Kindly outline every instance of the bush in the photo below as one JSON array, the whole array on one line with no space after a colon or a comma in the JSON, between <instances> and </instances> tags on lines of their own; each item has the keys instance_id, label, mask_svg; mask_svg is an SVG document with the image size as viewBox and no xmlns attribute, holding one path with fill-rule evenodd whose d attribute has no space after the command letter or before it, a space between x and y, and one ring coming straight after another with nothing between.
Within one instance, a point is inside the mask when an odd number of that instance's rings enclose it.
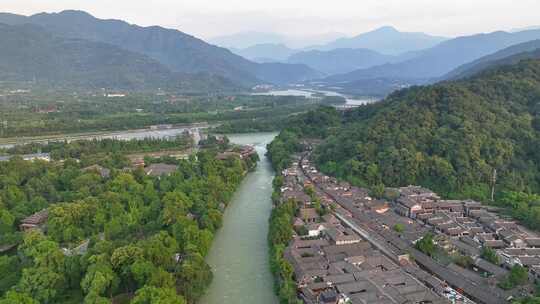
<instances>
[{"instance_id":1,"label":"bush","mask_svg":"<svg viewBox=\"0 0 540 304\"><path fill-rule=\"evenodd\" d=\"M500 258L497 254L496 251L491 248L487 247L483 247L481 253L481 257L486 260L493 264L498 265L500 265Z\"/></svg>"},{"instance_id":2,"label":"bush","mask_svg":"<svg viewBox=\"0 0 540 304\"><path fill-rule=\"evenodd\" d=\"M499 287L503 289L508 290L515 288L517 286L526 284L528 281L528 273L527 269L521 266L517 265L516 265L514 266L513 266L510 272L507 276L503 281L499 283Z\"/></svg>"}]
</instances>

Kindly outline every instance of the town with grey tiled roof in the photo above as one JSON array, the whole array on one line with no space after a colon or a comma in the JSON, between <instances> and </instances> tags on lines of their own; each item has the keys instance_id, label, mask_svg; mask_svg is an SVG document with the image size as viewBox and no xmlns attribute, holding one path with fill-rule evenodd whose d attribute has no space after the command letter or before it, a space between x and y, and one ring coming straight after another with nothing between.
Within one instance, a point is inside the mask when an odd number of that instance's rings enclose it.
<instances>
[{"instance_id":1,"label":"town with grey tiled roof","mask_svg":"<svg viewBox=\"0 0 540 304\"><path fill-rule=\"evenodd\" d=\"M540 237L507 217L498 208L487 206L472 200L445 200L431 190L416 186L386 189L385 199L372 198L369 190L355 186L320 173L310 159L310 151L295 155L290 167L281 172L284 182L280 190L282 202L293 200L297 202L298 209L293 222L295 233L293 239L285 250L284 256L293 268L299 297L305 303L335 304L340 303L366 304L371 303L507 303L513 299L525 296L534 292L536 280L540 278ZM500 287L515 265L525 267L529 273L529 283L508 290ZM435 254L425 254L415 245L427 235L431 235L436 249ZM488 261L484 254L488 251L493 252L496 258Z\"/></svg>"}]
</instances>

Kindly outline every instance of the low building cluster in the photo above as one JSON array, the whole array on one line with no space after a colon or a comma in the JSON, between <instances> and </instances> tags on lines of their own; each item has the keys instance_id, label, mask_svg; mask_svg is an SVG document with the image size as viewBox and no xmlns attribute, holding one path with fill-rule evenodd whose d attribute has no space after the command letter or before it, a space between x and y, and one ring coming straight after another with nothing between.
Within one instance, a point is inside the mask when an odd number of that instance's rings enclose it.
<instances>
[{"instance_id":1,"label":"low building cluster","mask_svg":"<svg viewBox=\"0 0 540 304\"><path fill-rule=\"evenodd\" d=\"M299 208L293 223L296 233L292 241L285 251L284 256L293 266L299 297L306 303L322 303L326 304L349 303L359 304L378 303L450 303L447 299L439 295L408 272L402 266L409 263L408 259L402 260L402 265L388 257L362 237L353 229L344 223L328 210L336 207L342 212L347 212L338 205L334 205L335 197L357 204L361 201L366 207L371 208L376 212L387 212L390 204L370 198L367 191L353 187L346 183L339 183L334 179L321 174L306 162L298 159L291 167L283 171L284 183L281 189L281 197L283 201L292 199L298 202ZM325 212L322 212L315 207L317 203L323 204ZM320 190L321 185L325 186L329 193ZM306 176L307 170L311 176ZM313 194L307 195L311 190Z\"/></svg>"},{"instance_id":2,"label":"low building cluster","mask_svg":"<svg viewBox=\"0 0 540 304\"><path fill-rule=\"evenodd\" d=\"M296 235L286 252L286 258L293 265L298 286L298 293L305 303L387 303L443 303L450 301L456 303L507 303L508 299L525 296L533 290L534 284L540 277L540 236L507 217L497 208L486 206L472 200L445 200L431 190L416 185L386 190L393 199L383 200L372 198L369 191L335 179L319 172L309 159L310 153L309 149L296 157L291 166L281 172L284 182L281 188L281 201L294 200L301 206L294 220ZM513 265L525 266L529 271L530 284L507 291L497 285L507 278ZM430 256L418 250L415 244L427 234L432 234L437 248L441 250L441 257ZM400 292L390 291L394 286L383 279L388 272L395 278L402 278L398 286L408 286ZM482 253L486 248L493 249L501 263L494 263L486 260ZM324 210L332 212L321 217L315 205L323 206ZM418 284L406 283L409 276ZM408 299L405 290L414 291ZM466 265L458 262L460 257L466 260Z\"/></svg>"},{"instance_id":3,"label":"low building cluster","mask_svg":"<svg viewBox=\"0 0 540 304\"><path fill-rule=\"evenodd\" d=\"M167 176L175 172L178 168L176 165L167 164L163 163L154 163L156 164L151 164L144 168L145 173L148 175L156 177Z\"/></svg>"},{"instance_id":4,"label":"low building cluster","mask_svg":"<svg viewBox=\"0 0 540 304\"><path fill-rule=\"evenodd\" d=\"M220 160L225 160L230 158L231 157L237 157L243 160L248 158L257 153L254 147L250 145L243 145L245 146L235 147L233 148L223 152L217 154L216 158Z\"/></svg>"},{"instance_id":5,"label":"low building cluster","mask_svg":"<svg viewBox=\"0 0 540 304\"><path fill-rule=\"evenodd\" d=\"M521 226L515 221L501 216L497 208L483 206L481 203L469 200L443 200L430 190L419 187L411 186L398 189L400 196L396 202L396 212L413 219L443 237L446 242L444 247L450 251L456 251L463 255L479 258L483 246L497 251L501 261L501 265L494 265L479 259L477 267L491 274L502 274L515 265L527 267L531 275L538 279L540 275L540 236L536 233L530 231Z\"/></svg>"},{"instance_id":6,"label":"low building cluster","mask_svg":"<svg viewBox=\"0 0 540 304\"><path fill-rule=\"evenodd\" d=\"M19 227L21 231L28 231L33 229L44 230L45 227L48 219L49 213L47 209L44 209L31 215L21 220Z\"/></svg>"}]
</instances>

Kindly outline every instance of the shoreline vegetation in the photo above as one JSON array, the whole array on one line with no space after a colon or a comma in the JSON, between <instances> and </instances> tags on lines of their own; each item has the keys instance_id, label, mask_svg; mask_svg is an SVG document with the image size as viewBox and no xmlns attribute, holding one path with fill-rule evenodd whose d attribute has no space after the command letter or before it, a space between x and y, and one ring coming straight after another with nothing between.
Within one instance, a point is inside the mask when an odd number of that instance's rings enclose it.
<instances>
[{"instance_id":1,"label":"shoreline vegetation","mask_svg":"<svg viewBox=\"0 0 540 304\"><path fill-rule=\"evenodd\" d=\"M53 161L25 161L18 157L0 163L0 248L8 250L0 258L0 273L9 275L0 277L0 303L111 303L171 303L176 304L193 303L202 296L212 278L212 273L204 258L208 252L215 231L221 227L222 215L234 192L248 171L258 164L257 154L250 154L242 159L235 154L238 149L225 138L219 140L213 137L203 141L203 148L196 154L184 159L165 157L157 159L145 158L145 167L134 166L123 154L135 151L154 151L175 148L184 149L193 145L187 138L179 137L174 140L153 139L122 141L112 139L41 145L40 149L51 154ZM32 218L36 227L23 233L21 225L28 222ZM17 150L35 150L36 146L28 147L20 146ZM229 157L219 157L220 153Z\"/></svg>"},{"instance_id":2,"label":"shoreline vegetation","mask_svg":"<svg viewBox=\"0 0 540 304\"><path fill-rule=\"evenodd\" d=\"M296 287L296 283L293 276L294 274L293 266L284 258L284 251L291 239L293 234L292 220L296 213L297 205L293 200L283 203L279 203L280 199L280 189L283 183L283 178L278 174L273 181L273 188L272 199L274 207L269 220L269 231L268 236L270 264L271 271L274 277L274 290L281 304L301 304L303 302L297 298Z\"/></svg>"}]
</instances>

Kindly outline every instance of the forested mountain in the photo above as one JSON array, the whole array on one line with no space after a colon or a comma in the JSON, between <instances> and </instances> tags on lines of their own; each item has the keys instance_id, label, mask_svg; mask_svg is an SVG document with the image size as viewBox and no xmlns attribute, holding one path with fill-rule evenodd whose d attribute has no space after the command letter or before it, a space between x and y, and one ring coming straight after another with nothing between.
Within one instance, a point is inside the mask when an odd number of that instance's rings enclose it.
<instances>
[{"instance_id":1,"label":"forested mountain","mask_svg":"<svg viewBox=\"0 0 540 304\"><path fill-rule=\"evenodd\" d=\"M433 48L423 51L414 58L400 63L383 65L351 72L346 74L331 76L326 79L327 82L340 82L374 78L425 79L437 78L442 76L461 65L465 64L513 45L533 40L540 39L540 30L532 30L514 33L498 32L462 37L457 38L443 42Z\"/></svg>"},{"instance_id":2,"label":"forested mountain","mask_svg":"<svg viewBox=\"0 0 540 304\"><path fill-rule=\"evenodd\" d=\"M226 49L214 46L194 37L179 31L156 26L148 27L142 27L117 20L102 20L80 11L62 11L64 12L51 14L45 13L38 14L28 17L6 14L0 15L0 23L16 24L29 23L39 25L58 36L81 39L112 44L130 51L144 54L158 61L175 72L188 73L209 73L222 76L243 84L250 85L262 82L283 83L281 78L267 78L267 75L275 75L271 70L268 74L265 67L234 54ZM313 71L303 67L303 71L314 72L313 76L318 75ZM308 78L311 76L303 74L301 78Z\"/></svg>"},{"instance_id":3,"label":"forested mountain","mask_svg":"<svg viewBox=\"0 0 540 304\"><path fill-rule=\"evenodd\" d=\"M375 51L367 49L347 49L337 49L329 51L323 51L315 50L296 53L288 58L288 62L293 63L305 64L319 71L329 74L347 73L354 70L366 68L391 62L398 60L397 56L384 55Z\"/></svg>"},{"instance_id":4,"label":"forested mountain","mask_svg":"<svg viewBox=\"0 0 540 304\"><path fill-rule=\"evenodd\" d=\"M98 89L102 88L140 91L150 89L166 88L178 90L203 91L219 89L233 89L234 85L221 77L204 74L192 75L174 73L158 62L144 55L128 51L109 44L94 42L78 39L72 39L56 37L39 27L34 25L11 26L0 24L0 39L2 43L0 50L0 80L14 82L29 82L48 87Z\"/></svg>"},{"instance_id":5,"label":"forested mountain","mask_svg":"<svg viewBox=\"0 0 540 304\"><path fill-rule=\"evenodd\" d=\"M524 59L536 59L540 58L540 40L533 40L506 48L493 54L486 56L467 64L463 65L443 76L443 79L456 79L471 76L485 70L496 66L516 63Z\"/></svg>"},{"instance_id":6,"label":"forested mountain","mask_svg":"<svg viewBox=\"0 0 540 304\"><path fill-rule=\"evenodd\" d=\"M361 48L370 49L385 54L391 54L395 55L407 52L420 50L430 48L446 40L448 38L432 36L422 33L401 32L390 26L385 26L369 32L361 34L351 38L340 38L333 42L320 46L311 47L311 49L330 50L341 48L351 48L356 49Z\"/></svg>"},{"instance_id":7,"label":"forested mountain","mask_svg":"<svg viewBox=\"0 0 540 304\"><path fill-rule=\"evenodd\" d=\"M389 186L421 185L431 188L447 197L471 198L485 201L489 200L493 174L497 170L496 190L497 198L507 197L508 191L528 193L540 193L540 101L540 60L525 60L517 64L490 70L466 81L448 82L422 87L415 87L396 92L380 103L362 107L342 115L331 109L326 109L296 117L271 147L275 150L271 154L281 156L273 160L279 169L288 152L294 150L300 136L322 136L326 141L316 149L316 160L322 170L360 185L372 186L382 184ZM515 205L504 205L510 208L520 208L518 218L526 221L531 220L532 226L540 229L540 218L530 219L521 211L534 207L516 200Z\"/></svg>"}]
</instances>

